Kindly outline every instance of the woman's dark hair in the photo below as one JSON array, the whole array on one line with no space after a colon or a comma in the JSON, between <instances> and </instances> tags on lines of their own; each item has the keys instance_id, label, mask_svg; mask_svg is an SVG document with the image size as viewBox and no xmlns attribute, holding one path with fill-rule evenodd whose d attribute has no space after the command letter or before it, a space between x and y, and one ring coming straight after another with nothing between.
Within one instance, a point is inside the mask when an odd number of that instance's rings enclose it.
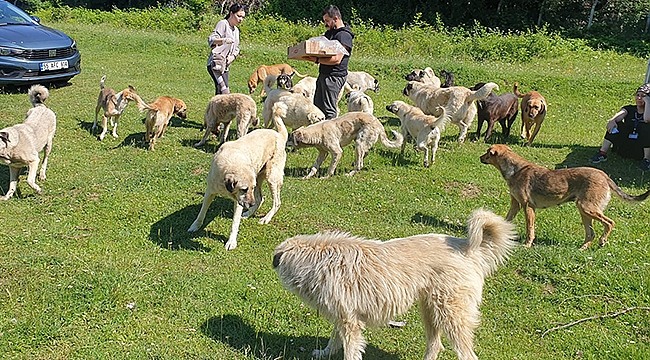
<instances>
[{"instance_id":1,"label":"woman's dark hair","mask_svg":"<svg viewBox=\"0 0 650 360\"><path fill-rule=\"evenodd\" d=\"M235 3L230 6L228 15L227 13L224 19L228 19L230 15L231 14L236 13L242 10L247 11L247 7L244 5L237 3Z\"/></svg>"},{"instance_id":2,"label":"woman's dark hair","mask_svg":"<svg viewBox=\"0 0 650 360\"><path fill-rule=\"evenodd\" d=\"M329 6L325 7L322 13L322 15L328 15L328 17L333 18L337 17L337 18L341 19L341 13L338 7L334 5L327 5Z\"/></svg>"}]
</instances>

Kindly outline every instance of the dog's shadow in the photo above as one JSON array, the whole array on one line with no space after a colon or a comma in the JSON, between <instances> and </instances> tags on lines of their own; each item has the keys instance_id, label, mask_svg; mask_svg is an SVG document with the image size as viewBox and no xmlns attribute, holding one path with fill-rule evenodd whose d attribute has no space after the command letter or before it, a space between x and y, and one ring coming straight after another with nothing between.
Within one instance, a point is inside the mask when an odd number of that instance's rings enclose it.
<instances>
[{"instance_id":1,"label":"dog's shadow","mask_svg":"<svg viewBox=\"0 0 650 360\"><path fill-rule=\"evenodd\" d=\"M291 337L279 334L259 332L237 315L225 314L221 316L213 316L202 324L200 328L203 333L214 341L226 344L237 352L251 354L255 360L278 359L312 359L311 354L312 349L323 349L327 344L328 338L311 336ZM364 358L372 359L398 360L398 356L386 352L369 344L365 350ZM335 359L342 358L342 349L331 358Z\"/></svg>"},{"instance_id":2,"label":"dog's shadow","mask_svg":"<svg viewBox=\"0 0 650 360\"><path fill-rule=\"evenodd\" d=\"M124 138L120 144L116 145L113 149L118 149L124 147L131 147L144 149L148 149L148 144L145 144L144 138L145 132L138 132L129 135Z\"/></svg>"},{"instance_id":3,"label":"dog's shadow","mask_svg":"<svg viewBox=\"0 0 650 360\"><path fill-rule=\"evenodd\" d=\"M448 229L455 233L463 233L467 230L464 225L455 224L432 216L417 212L411 218L411 223L419 223L431 227Z\"/></svg>"},{"instance_id":4,"label":"dog's shadow","mask_svg":"<svg viewBox=\"0 0 650 360\"><path fill-rule=\"evenodd\" d=\"M216 235L202 229L194 233L189 233L187 230L191 225L200 211L201 203L188 206L173 213L159 220L150 227L149 239L160 247L165 249L174 250L191 250L207 252L211 250L193 239L199 236L204 235L217 241L225 243L227 239L224 235ZM216 197L212 203L206 215L203 225L205 226L218 216L226 218L232 218L233 202L227 199L220 197Z\"/></svg>"}]
</instances>

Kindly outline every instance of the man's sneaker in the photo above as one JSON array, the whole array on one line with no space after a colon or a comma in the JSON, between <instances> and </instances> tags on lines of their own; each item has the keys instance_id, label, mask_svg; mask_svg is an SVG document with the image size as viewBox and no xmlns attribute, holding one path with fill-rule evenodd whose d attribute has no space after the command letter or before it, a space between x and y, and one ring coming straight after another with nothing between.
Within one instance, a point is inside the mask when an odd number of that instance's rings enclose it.
<instances>
[{"instance_id":1,"label":"man's sneaker","mask_svg":"<svg viewBox=\"0 0 650 360\"><path fill-rule=\"evenodd\" d=\"M650 159L643 159L640 164L639 166L642 171L649 171L650 169Z\"/></svg>"},{"instance_id":2,"label":"man's sneaker","mask_svg":"<svg viewBox=\"0 0 650 360\"><path fill-rule=\"evenodd\" d=\"M607 161L607 155L599 152L591 158L591 163L596 164L598 163Z\"/></svg>"}]
</instances>

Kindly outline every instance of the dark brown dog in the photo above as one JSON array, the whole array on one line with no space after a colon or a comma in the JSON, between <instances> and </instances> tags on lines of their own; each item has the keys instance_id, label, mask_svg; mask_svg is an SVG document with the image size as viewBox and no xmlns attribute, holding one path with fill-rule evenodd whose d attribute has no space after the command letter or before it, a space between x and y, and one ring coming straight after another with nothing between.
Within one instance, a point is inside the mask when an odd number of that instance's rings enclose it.
<instances>
[{"instance_id":1,"label":"dark brown dog","mask_svg":"<svg viewBox=\"0 0 650 360\"><path fill-rule=\"evenodd\" d=\"M611 179L608 175L599 169L588 167L581 167L552 170L533 164L515 153L506 145L496 144L491 146L480 158L481 163L494 165L501 173L508 185L511 198L511 205L505 220L511 221L522 207L525 211L527 234L527 240L524 246L531 247L535 237L535 208L545 208L571 201L575 202L581 216L585 231L585 240L581 248L583 250L590 246L595 236L592 224L593 219L600 221L605 228L599 240L600 245L604 246L607 242L607 238L614 226L614 221L602 214L610 199L612 191L622 199L628 201L644 201L650 194L650 190L638 196L631 196L622 191Z\"/></svg>"},{"instance_id":2,"label":"dark brown dog","mask_svg":"<svg viewBox=\"0 0 650 360\"><path fill-rule=\"evenodd\" d=\"M514 83L513 93L522 99L521 106L522 129L521 133L521 137L526 140L525 146L530 146L538 133L544 120L547 110L547 103L544 97L537 91L531 91L525 94L521 94L518 90L518 83Z\"/></svg>"},{"instance_id":3,"label":"dark brown dog","mask_svg":"<svg viewBox=\"0 0 650 360\"><path fill-rule=\"evenodd\" d=\"M495 123L500 123L504 141L509 137L512 125L515 121L518 113L518 96L512 93L506 93L498 96L491 92L486 99L477 101L478 113L478 125L476 135L476 140L480 139L482 126L485 121L488 125L484 140L486 143L491 136ZM475 91L481 88L485 83L477 83L474 87L470 89Z\"/></svg>"}]
</instances>

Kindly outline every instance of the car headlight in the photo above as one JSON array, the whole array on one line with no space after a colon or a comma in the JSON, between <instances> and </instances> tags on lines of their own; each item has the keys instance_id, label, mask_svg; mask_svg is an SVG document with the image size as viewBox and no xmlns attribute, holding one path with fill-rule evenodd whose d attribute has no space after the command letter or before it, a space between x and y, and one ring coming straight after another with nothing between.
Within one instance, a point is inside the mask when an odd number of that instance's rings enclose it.
<instances>
[{"instance_id":1,"label":"car headlight","mask_svg":"<svg viewBox=\"0 0 650 360\"><path fill-rule=\"evenodd\" d=\"M72 49L77 50L77 45L75 40L71 40L73 41L71 47Z\"/></svg>"},{"instance_id":2,"label":"car headlight","mask_svg":"<svg viewBox=\"0 0 650 360\"><path fill-rule=\"evenodd\" d=\"M25 51L21 49L20 49L5 47L0 47L0 56L13 56L22 54Z\"/></svg>"}]
</instances>

